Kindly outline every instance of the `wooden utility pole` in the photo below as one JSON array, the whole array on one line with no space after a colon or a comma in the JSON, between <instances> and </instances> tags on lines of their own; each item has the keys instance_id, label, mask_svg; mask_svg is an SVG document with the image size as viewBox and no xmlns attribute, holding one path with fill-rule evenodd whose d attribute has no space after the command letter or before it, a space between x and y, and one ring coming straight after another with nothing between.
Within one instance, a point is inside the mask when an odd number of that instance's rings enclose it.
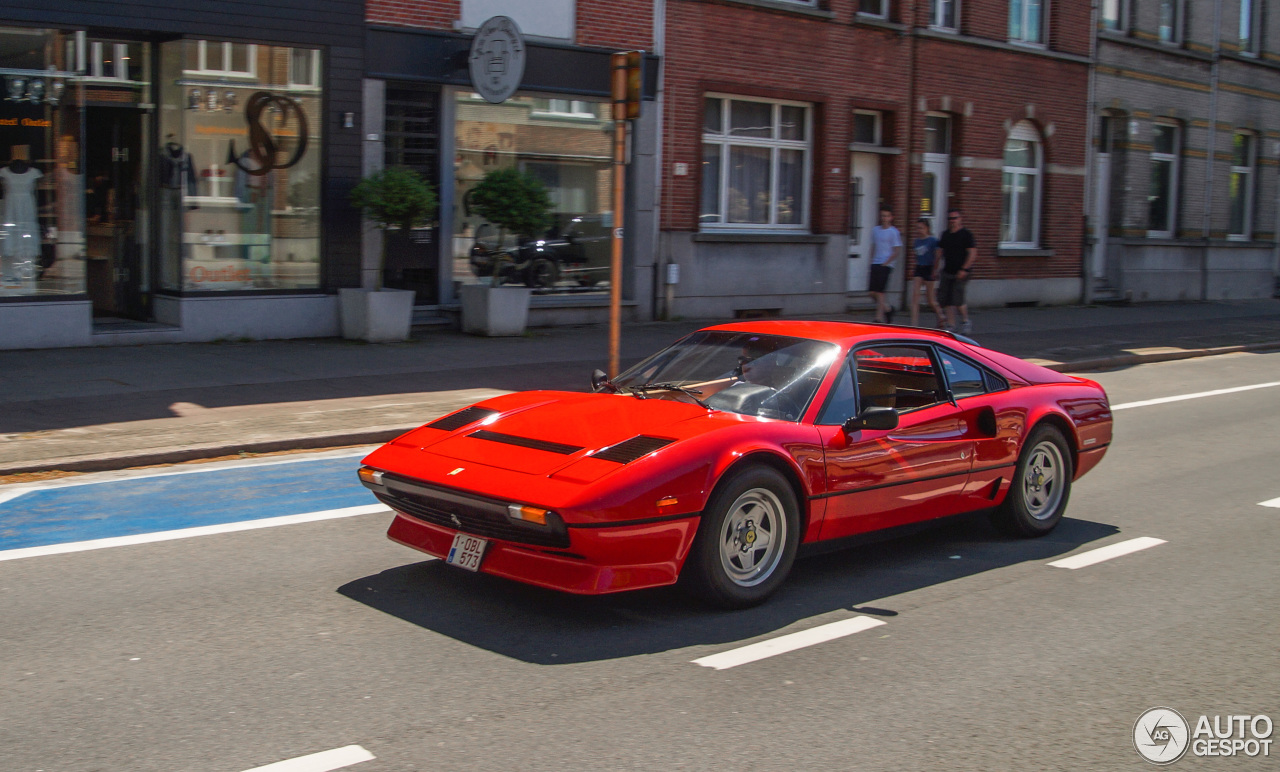
<instances>
[{"instance_id":1,"label":"wooden utility pole","mask_svg":"<svg viewBox=\"0 0 1280 772\"><path fill-rule=\"evenodd\" d=\"M613 224L611 248L609 327L609 378L617 377L620 370L621 290L622 284L625 189L625 174L627 162L627 137L630 121L639 118L642 80L641 69L642 53L637 50L612 54L612 116L614 123L613 182Z\"/></svg>"}]
</instances>

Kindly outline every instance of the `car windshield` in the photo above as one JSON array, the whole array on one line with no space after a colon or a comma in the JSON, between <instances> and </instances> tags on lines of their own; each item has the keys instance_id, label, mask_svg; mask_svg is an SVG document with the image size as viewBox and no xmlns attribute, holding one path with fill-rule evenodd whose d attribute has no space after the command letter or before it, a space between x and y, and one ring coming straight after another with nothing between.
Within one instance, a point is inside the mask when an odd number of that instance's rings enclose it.
<instances>
[{"instance_id":1,"label":"car windshield","mask_svg":"<svg viewBox=\"0 0 1280 772\"><path fill-rule=\"evenodd\" d=\"M739 414L794 421L799 419L840 349L835 344L793 337L729 331L699 331L684 338L625 372L613 381L616 386L637 396L688 400L695 397L711 408Z\"/></svg>"}]
</instances>

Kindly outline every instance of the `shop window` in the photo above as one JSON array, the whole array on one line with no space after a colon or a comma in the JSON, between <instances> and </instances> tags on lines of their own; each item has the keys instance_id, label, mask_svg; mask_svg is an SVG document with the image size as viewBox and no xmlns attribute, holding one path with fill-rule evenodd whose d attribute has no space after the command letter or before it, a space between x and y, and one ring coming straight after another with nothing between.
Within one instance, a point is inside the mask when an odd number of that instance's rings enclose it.
<instances>
[{"instance_id":1,"label":"shop window","mask_svg":"<svg viewBox=\"0 0 1280 772\"><path fill-rule=\"evenodd\" d=\"M808 198L806 194L810 174L811 138L811 109L808 104L741 99L715 95L704 99L703 168L703 193L700 222L705 229L805 229L808 224Z\"/></svg>"},{"instance_id":2,"label":"shop window","mask_svg":"<svg viewBox=\"0 0 1280 772\"><path fill-rule=\"evenodd\" d=\"M1232 165L1230 169L1229 186L1230 217L1229 238L1233 240L1249 240L1252 236L1252 215L1255 184L1256 146L1256 138L1252 133L1238 132L1233 135Z\"/></svg>"},{"instance_id":3,"label":"shop window","mask_svg":"<svg viewBox=\"0 0 1280 772\"><path fill-rule=\"evenodd\" d=\"M931 6L931 14L930 25L934 28L949 31L959 31L959 0L930 0Z\"/></svg>"},{"instance_id":4,"label":"shop window","mask_svg":"<svg viewBox=\"0 0 1280 772\"><path fill-rule=\"evenodd\" d=\"M859 110L854 112L854 136L853 141L858 144L876 146L882 145L882 114L877 111L867 111Z\"/></svg>"},{"instance_id":5,"label":"shop window","mask_svg":"<svg viewBox=\"0 0 1280 772\"><path fill-rule=\"evenodd\" d=\"M71 76L78 62L66 58L68 50L74 55L74 34L44 29L0 28L0 299L21 297L77 295L85 292L85 233L83 147L82 137L84 92L81 79Z\"/></svg>"},{"instance_id":6,"label":"shop window","mask_svg":"<svg viewBox=\"0 0 1280 772\"><path fill-rule=\"evenodd\" d=\"M195 74L231 77L255 77L257 69L257 46L251 44L200 40L198 41L186 41L185 71Z\"/></svg>"},{"instance_id":7,"label":"shop window","mask_svg":"<svg viewBox=\"0 0 1280 772\"><path fill-rule=\"evenodd\" d=\"M320 285L320 163L324 118L320 88L295 82L295 77L319 73L321 52L312 50L301 56L292 47L189 40L161 44L161 102L157 167L159 183L158 244L161 286L168 291L203 292L313 289Z\"/></svg>"},{"instance_id":8,"label":"shop window","mask_svg":"<svg viewBox=\"0 0 1280 772\"><path fill-rule=\"evenodd\" d=\"M453 232L452 236L453 280L468 283L504 283L532 285L539 294L601 292L609 286L613 223L612 122L607 101L517 95L502 104L489 104L477 95L463 92L456 95ZM486 219L472 206L472 191L492 172L513 170L543 188L550 203L546 227L539 233L520 235Z\"/></svg>"},{"instance_id":9,"label":"shop window","mask_svg":"<svg viewBox=\"0 0 1280 772\"><path fill-rule=\"evenodd\" d=\"M1044 43L1043 32L1045 13L1045 0L1009 0L1008 36L1011 41L1023 43L1040 44Z\"/></svg>"},{"instance_id":10,"label":"shop window","mask_svg":"<svg viewBox=\"0 0 1280 772\"><path fill-rule=\"evenodd\" d=\"M1040 200L1042 180L1042 151L1037 130L1026 120L1014 126L1004 146L1002 185L1003 207L1001 239L1001 246L1012 247L1034 247L1038 245Z\"/></svg>"},{"instance_id":11,"label":"shop window","mask_svg":"<svg viewBox=\"0 0 1280 772\"><path fill-rule=\"evenodd\" d=\"M1128 0L1101 0L1100 9L1100 18L1099 22L1102 29L1119 32L1127 30Z\"/></svg>"},{"instance_id":12,"label":"shop window","mask_svg":"<svg viewBox=\"0 0 1280 772\"><path fill-rule=\"evenodd\" d=\"M86 75L91 78L112 81L134 81L141 80L141 58L140 51L142 44L101 40L87 41L88 57L85 67Z\"/></svg>"},{"instance_id":13,"label":"shop window","mask_svg":"<svg viewBox=\"0 0 1280 772\"><path fill-rule=\"evenodd\" d=\"M1150 174L1148 196L1148 236L1155 238L1174 238L1176 229L1176 192L1179 184L1180 164L1179 160L1180 134L1179 125L1171 123L1156 123L1153 129L1152 150L1150 154Z\"/></svg>"}]
</instances>

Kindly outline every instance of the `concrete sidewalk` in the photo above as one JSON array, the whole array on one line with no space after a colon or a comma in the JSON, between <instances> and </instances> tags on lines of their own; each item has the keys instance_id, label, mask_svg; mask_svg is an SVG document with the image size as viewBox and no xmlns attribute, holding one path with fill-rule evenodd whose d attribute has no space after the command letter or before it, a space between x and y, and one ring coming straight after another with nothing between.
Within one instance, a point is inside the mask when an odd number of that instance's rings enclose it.
<instances>
[{"instance_id":1,"label":"concrete sidewalk","mask_svg":"<svg viewBox=\"0 0 1280 772\"><path fill-rule=\"evenodd\" d=\"M230 455L380 442L466 404L503 391L543 388L586 389L592 369L607 364L607 330L602 327L539 329L519 339L484 339L447 331L427 331L402 344L368 345L331 339L0 352L0 476L45 472L105 470ZM1126 306L1027 308L975 312L973 337L986 346L1072 372L1231 351L1280 348L1280 300ZM706 322L680 321L628 326L623 333L623 364L629 364ZM845 320L868 321L869 316L849 315Z\"/></svg>"}]
</instances>

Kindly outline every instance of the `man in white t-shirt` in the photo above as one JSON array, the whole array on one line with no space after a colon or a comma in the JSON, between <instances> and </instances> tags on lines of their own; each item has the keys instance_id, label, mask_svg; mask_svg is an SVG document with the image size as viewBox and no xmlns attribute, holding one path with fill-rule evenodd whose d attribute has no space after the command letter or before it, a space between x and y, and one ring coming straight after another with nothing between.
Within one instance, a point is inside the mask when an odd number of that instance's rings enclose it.
<instances>
[{"instance_id":1,"label":"man in white t-shirt","mask_svg":"<svg viewBox=\"0 0 1280 772\"><path fill-rule=\"evenodd\" d=\"M893 266L902 253L902 241L900 232L893 224L893 212L886 207L881 207L879 214L880 224L872 229L872 256L870 270L870 292L876 302L875 322L893 322L893 308L885 298L888 282Z\"/></svg>"}]
</instances>

